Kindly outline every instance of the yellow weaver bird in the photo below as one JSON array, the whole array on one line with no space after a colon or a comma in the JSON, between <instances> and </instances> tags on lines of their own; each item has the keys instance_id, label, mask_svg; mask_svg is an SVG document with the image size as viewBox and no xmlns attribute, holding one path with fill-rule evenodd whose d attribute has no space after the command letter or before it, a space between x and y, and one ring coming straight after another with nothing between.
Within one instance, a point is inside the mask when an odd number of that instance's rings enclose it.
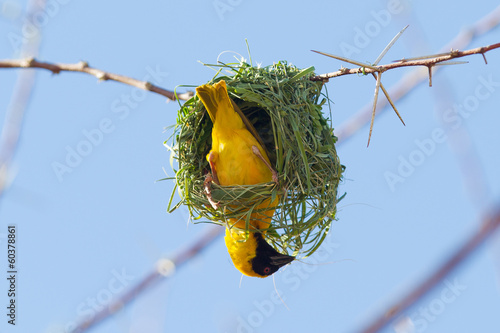
<instances>
[{"instance_id":1,"label":"yellow weaver bird","mask_svg":"<svg viewBox=\"0 0 500 333\"><path fill-rule=\"evenodd\" d=\"M257 139L248 129L242 117L246 118L241 112L238 107L230 98L228 94L225 81L222 80L212 86L207 84L196 88L197 95L204 105L213 123L212 136L212 147L207 157L212 173L206 178L205 185L208 199L215 209L218 205L211 198L209 185L211 181L223 186L236 185L251 185L273 181L278 182L277 173L272 167L265 151ZM225 237L225 242L232 261L236 268L245 275L262 278L273 274L281 267L293 261L294 257L282 254L277 251L265 241L264 237L275 210L277 199L273 202L268 198L254 209L262 211L251 214L250 223L251 228L255 228L255 232L250 232L248 238L245 231L245 220L229 219ZM251 124L247 126L253 129Z\"/></svg>"}]
</instances>

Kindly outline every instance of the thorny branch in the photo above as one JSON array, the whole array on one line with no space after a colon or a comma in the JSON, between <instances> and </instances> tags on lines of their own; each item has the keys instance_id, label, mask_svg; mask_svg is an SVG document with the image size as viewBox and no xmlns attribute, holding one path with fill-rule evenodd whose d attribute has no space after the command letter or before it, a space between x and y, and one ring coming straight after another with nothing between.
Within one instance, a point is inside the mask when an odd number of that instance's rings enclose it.
<instances>
[{"instance_id":1,"label":"thorny branch","mask_svg":"<svg viewBox=\"0 0 500 333\"><path fill-rule=\"evenodd\" d=\"M327 81L331 78L352 74L360 74L381 73L395 68L413 66L423 66L430 68L441 63L454 59L468 56L476 54L481 54L483 57L486 64L487 62L485 55L487 52L495 49L500 48L500 43L490 45L462 51L456 50L451 50L450 52L414 58L402 59L389 64L377 66L350 61L345 58L313 50L314 52L331 57L344 61L353 63L360 66L359 68L342 68L338 71L319 75L312 77L311 80L316 81ZM431 77L429 77L430 82L431 84Z\"/></svg>"},{"instance_id":2,"label":"thorny branch","mask_svg":"<svg viewBox=\"0 0 500 333\"><path fill-rule=\"evenodd\" d=\"M142 81L125 76L104 71L90 66L85 62L81 62L74 64L70 64L43 62L39 61L33 58L22 60L0 60L0 68L37 68L49 70L54 74L58 74L65 71L86 73L94 76L100 80L110 80L119 82L164 96L171 100L186 100L193 96L193 92L187 92L176 96L174 92L165 89L146 81ZM381 73L395 68L413 66L425 66L429 68L446 61L475 54L484 54L489 51L500 47L500 43L464 51L453 50L449 53L432 55L424 57L407 59L402 59L395 63L377 66L359 63L352 60L317 51L315 52L344 61L360 65L360 68L343 68L335 72L315 76L310 79L316 81L327 81L331 78L351 74L360 74Z\"/></svg>"},{"instance_id":3,"label":"thorny branch","mask_svg":"<svg viewBox=\"0 0 500 333\"><path fill-rule=\"evenodd\" d=\"M377 64L383 56L407 27L405 27L391 42L384 50L378 58L374 65L365 64L346 58L318 51L312 51L317 53L359 66L358 68L342 68L335 72L314 76L310 80L327 82L331 78L353 74L372 74L376 80L375 97L373 103L371 122L369 136L367 145L369 145L372 132L378 98L379 89L382 88L383 92L396 113L403 124L404 122L381 81L381 74L386 71L400 67L419 66L424 66L428 68L429 78L429 86L432 86L432 68L437 65L450 64L446 62L451 60L476 54L481 54L487 64L485 53L494 49L500 48L500 43L490 45L464 51L452 50L450 52L408 59L402 59L393 63L379 66ZM0 60L0 68L38 68L48 70L55 74L65 71L86 73L94 76L100 80L112 80L159 94L166 97L171 100L187 100L193 96L193 92L188 92L176 95L174 92L164 89L149 82L137 80L123 75L115 74L91 67L85 62L81 62L74 64L61 64L45 62L40 62L34 58L30 58L25 60Z\"/></svg>"},{"instance_id":4,"label":"thorny branch","mask_svg":"<svg viewBox=\"0 0 500 333\"><path fill-rule=\"evenodd\" d=\"M457 35L444 46L443 46L439 52L446 52L451 49L460 49L465 48L476 38L489 32L500 25L500 5L489 13L458 33ZM418 85L425 81L427 74L423 74L419 67L404 76L387 91L392 98L385 100L380 100L377 106L378 108L377 114L382 111L385 106L389 103L395 109L393 102L403 98L413 89ZM336 129L335 133L340 143L351 137L363 126L369 123L373 112L373 103L367 104L353 115L344 123ZM433 71L434 72L443 66L436 66ZM383 84L381 87L384 90Z\"/></svg>"},{"instance_id":5,"label":"thorny branch","mask_svg":"<svg viewBox=\"0 0 500 333\"><path fill-rule=\"evenodd\" d=\"M167 90L146 81L142 81L125 76L108 72L89 66L87 62L81 62L74 64L52 63L39 61L33 58L22 60L0 60L0 68L37 68L49 70L54 74L58 74L65 71L70 72L77 72L86 73L94 76L98 79L102 81L110 80L122 83L141 89L159 94L173 101L178 99L183 100L187 100L193 96L193 92L188 92L176 95L174 92Z\"/></svg>"},{"instance_id":6,"label":"thorny branch","mask_svg":"<svg viewBox=\"0 0 500 333\"><path fill-rule=\"evenodd\" d=\"M450 60L476 54L481 54L486 64L487 64L485 53L494 49L500 48L500 43L493 44L488 46L480 47L464 51L454 50L453 49L449 52L407 59L402 59L390 64L382 65L377 65L381 58L385 55L387 51L401 35L407 27L407 25L402 31L398 33L386 48L382 52L373 65L366 64L342 57L318 51L311 50L320 54L359 66L361 67L352 69L346 68L342 68L335 72L320 75L312 77L311 80L327 82L331 78L352 74L372 74L376 80L375 93L373 103L370 127L367 146L369 146L376 112L379 90L381 87L390 104L403 124L404 122L390 97L381 82L381 76L383 72L400 67L417 66L424 66L428 68L429 86L432 86L432 67L439 65L446 65L457 64L457 62L449 62Z\"/></svg>"}]
</instances>

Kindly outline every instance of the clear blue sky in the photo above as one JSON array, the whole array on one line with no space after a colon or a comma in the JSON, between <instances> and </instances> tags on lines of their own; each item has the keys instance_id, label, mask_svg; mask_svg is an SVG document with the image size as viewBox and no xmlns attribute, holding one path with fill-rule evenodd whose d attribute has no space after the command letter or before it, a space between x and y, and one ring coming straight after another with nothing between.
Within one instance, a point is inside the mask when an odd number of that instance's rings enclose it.
<instances>
[{"instance_id":1,"label":"clear blue sky","mask_svg":"<svg viewBox=\"0 0 500 333\"><path fill-rule=\"evenodd\" d=\"M293 264L275 276L275 284L287 306L275 300L273 279L243 278L232 265L222 239L177 272L173 278L146 293L113 318L91 332L352 332L430 270L476 228L483 210L500 198L500 110L500 50L488 54L489 66L478 56L468 58L469 64L447 67L433 78L433 89L422 84L397 105L407 125L403 127L393 112L385 112L376 120L370 148L366 148L369 129L365 127L337 148L341 161L347 168L339 193L346 193L330 235L318 256ZM0 332L61 333L70 324L95 313L111 295L117 295L142 279L161 256L172 254L204 232L208 225L189 223L185 208L168 215L166 209L174 183L155 181L173 173L163 141L169 137L163 128L175 122L178 104L118 83L98 81L91 76L69 73L58 75L38 71L12 171L12 183L0 203L0 236L6 236L8 224L18 225L18 315L16 327L6 324L7 280L0 281ZM300 67L315 66L318 74L338 69L342 63L310 52L314 49L371 62L399 30L410 23L408 30L381 62L436 52L463 29L494 9L499 2L491 0L458 3L454 1L250 1L240 0L119 2L115 1L49 0L39 59L71 63L84 60L99 68L141 79L147 78L165 88L204 84L214 73L197 62L214 63L221 51L230 50L246 56L245 38L249 40L253 61L265 65L284 59ZM408 313L418 332L498 332L500 249L498 236L495 247L484 248ZM327 86L333 104L333 123L336 128L373 98L373 78L352 76L333 79ZM20 18L26 5L25 1L1 0L0 5L0 58L18 58L16 38L23 35ZM487 186L487 195L469 192L450 144L454 139L461 143L467 134L476 153L471 161L478 164ZM19 70L0 70L0 121L2 125ZM72 159L71 172L58 175L53 168L54 162L64 163L71 149L85 151L87 156ZM499 29L475 39L470 48L500 42ZM410 70L403 69L384 74L383 83L389 88ZM7 270L4 237L0 247L1 275ZM476 185L481 178L467 170ZM389 174L400 176L397 182L387 180ZM453 112L453 105L462 105L462 113Z\"/></svg>"}]
</instances>

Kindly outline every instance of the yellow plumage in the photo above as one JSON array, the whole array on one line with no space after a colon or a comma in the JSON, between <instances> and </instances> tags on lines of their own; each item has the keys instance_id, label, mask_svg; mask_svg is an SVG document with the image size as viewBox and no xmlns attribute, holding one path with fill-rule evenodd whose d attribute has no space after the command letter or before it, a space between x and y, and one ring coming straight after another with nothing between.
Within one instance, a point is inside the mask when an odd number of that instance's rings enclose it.
<instances>
[{"instance_id":1,"label":"yellow plumage","mask_svg":"<svg viewBox=\"0 0 500 333\"><path fill-rule=\"evenodd\" d=\"M203 103L213 123L212 136L212 148L207 157L212 170L212 178L222 186L234 185L251 185L273 181L273 174L267 154L258 141L247 128L241 117L236 111L228 94L225 81L222 80L213 85L204 85L197 88L197 94ZM258 273L252 265L252 260L262 252L261 256L283 256L270 247L267 243L262 244L265 229L269 228L278 198L272 204L269 198L254 209L263 211L251 213L250 223L251 227L262 230L262 235L257 232L247 236L246 232L238 229L245 229L245 220L229 219L226 231L225 242L235 267L245 274L251 276L265 277L267 271ZM265 247L265 251L260 248Z\"/></svg>"}]
</instances>

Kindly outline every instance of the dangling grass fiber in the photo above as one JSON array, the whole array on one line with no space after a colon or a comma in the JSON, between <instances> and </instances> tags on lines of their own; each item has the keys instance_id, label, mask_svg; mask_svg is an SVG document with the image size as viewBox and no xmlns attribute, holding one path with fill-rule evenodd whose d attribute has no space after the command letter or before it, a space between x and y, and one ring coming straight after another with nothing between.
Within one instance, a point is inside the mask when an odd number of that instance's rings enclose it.
<instances>
[{"instance_id":1,"label":"dangling grass fiber","mask_svg":"<svg viewBox=\"0 0 500 333\"><path fill-rule=\"evenodd\" d=\"M309 80L314 74L314 67L301 69L282 61L266 67L254 67L243 61L239 63L222 65L212 84L222 80L226 81L228 93L257 130L268 153L271 163L278 172L280 184L270 183L252 185L222 186L212 183L212 199L220 204L217 210L212 208L204 191L204 179L211 170L205 156L210 152L212 142L211 137L212 123L201 101L195 96L184 103L179 110L177 123L169 145L178 163L175 180L178 193L182 199L171 211L183 204L187 206L193 219L197 221L218 223L226 226L227 219L234 218L248 222L256 207L266 199L279 197L279 202L270 227L267 231L266 240L280 252L307 257L317 249L327 234L336 215L337 191L344 167L340 163L335 148L336 138L321 110L327 99L321 93L323 83ZM222 70L230 71L230 75L221 75Z\"/></svg>"}]
</instances>

